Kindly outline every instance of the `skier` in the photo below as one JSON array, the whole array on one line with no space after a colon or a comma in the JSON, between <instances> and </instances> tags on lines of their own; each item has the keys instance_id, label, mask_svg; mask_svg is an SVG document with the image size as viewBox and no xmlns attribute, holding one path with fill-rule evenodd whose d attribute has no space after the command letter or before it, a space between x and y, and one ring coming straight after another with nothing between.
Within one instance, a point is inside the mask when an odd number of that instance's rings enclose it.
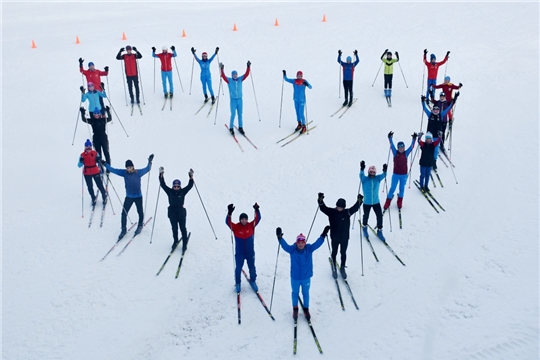
<instances>
[{"instance_id":1,"label":"skier","mask_svg":"<svg viewBox=\"0 0 540 360\"><path fill-rule=\"evenodd\" d=\"M94 84L95 90L100 91L104 91L104 85L101 81L101 76L108 76L109 68L108 66L105 66L103 71L95 69L95 66L93 62L88 62L88 69L84 70L83 66L84 60L81 58L79 58L79 64L80 72L86 77L87 83L88 88L90 83ZM100 109L104 107L103 99L100 98L99 101L100 105Z\"/></svg>"},{"instance_id":2,"label":"skier","mask_svg":"<svg viewBox=\"0 0 540 360\"><path fill-rule=\"evenodd\" d=\"M328 208L324 202L324 193L318 193L318 202L320 210L328 217L331 230L330 235L331 241L332 275L334 279L337 279L336 260L338 250L338 246L340 248L341 260L341 264L340 271L343 278L346 279L347 275L345 271L346 255L349 239L350 217L359 210L360 205L362 204L363 196L360 194L357 195L357 201L351 208L347 209L345 199L341 198L337 200L335 208Z\"/></svg>"},{"instance_id":3,"label":"skier","mask_svg":"<svg viewBox=\"0 0 540 360\"><path fill-rule=\"evenodd\" d=\"M200 65L201 71L200 79L202 84L203 93L205 97L204 103L208 102L207 86L210 93L212 102L213 105L215 102L215 98L214 93L212 87L212 80L210 70L210 65L214 58L217 54L219 50L219 47L216 47L215 52L209 60L207 52L202 52L202 59L199 59L196 54L196 49L192 46L191 51L195 59L198 63Z\"/></svg>"},{"instance_id":4,"label":"skier","mask_svg":"<svg viewBox=\"0 0 540 360\"><path fill-rule=\"evenodd\" d=\"M394 132L390 131L388 137L394 161L393 171L390 190L388 192L386 201L384 205L384 210L388 209L394 196L394 194L399 182L399 188L397 204L398 209L401 209L405 190L406 183L408 178L408 165L407 160L414 146L417 136L416 132L412 134L412 141L410 147L406 149L403 141L398 142L397 149L396 148L393 141L393 136Z\"/></svg>"},{"instance_id":5,"label":"skier","mask_svg":"<svg viewBox=\"0 0 540 360\"><path fill-rule=\"evenodd\" d=\"M397 59L392 59L392 54L387 48L381 56L381 61L385 64L384 71L384 90L386 99L391 97L392 90L393 68L393 64L399 61L399 55L397 51L395 53ZM386 58L384 58L385 56L386 54Z\"/></svg>"},{"instance_id":6,"label":"skier","mask_svg":"<svg viewBox=\"0 0 540 360\"><path fill-rule=\"evenodd\" d=\"M228 212L225 222L234 235L236 245L235 248L235 289L238 294L241 290L241 273L244 261L246 261L249 269L250 279L250 284L254 291L258 292L258 287L256 283L256 276L254 242L254 230L260 221L261 217L259 206L256 202L253 206L255 210L255 217L253 221L248 222L248 215L244 213L240 214L238 223L232 223L231 216L235 208L233 204L229 204L227 208Z\"/></svg>"},{"instance_id":7,"label":"skier","mask_svg":"<svg viewBox=\"0 0 540 360\"><path fill-rule=\"evenodd\" d=\"M245 74L240 77L235 69L231 73L231 77L226 77L224 70L224 64L220 62L221 75L222 79L228 84L228 86L230 97L230 106L231 114L229 128L231 135L234 135L234 120L237 113L238 115L238 128L239 132L243 135L245 134L243 127L243 101L242 84L246 79L249 76L251 63L248 59L247 64L247 68Z\"/></svg>"},{"instance_id":8,"label":"skier","mask_svg":"<svg viewBox=\"0 0 540 360\"><path fill-rule=\"evenodd\" d=\"M93 135L92 139L94 147L98 153L101 158L105 157L106 162L110 165L111 163L109 148L108 136L106 132L106 124L111 121L110 109L107 105L106 110L109 116L103 116L99 110L95 109L94 108L94 112L90 112L90 117L86 118L85 114L85 110L82 106L80 110L82 117L82 121L86 123L91 125L93 131Z\"/></svg>"},{"instance_id":9,"label":"skier","mask_svg":"<svg viewBox=\"0 0 540 360\"><path fill-rule=\"evenodd\" d=\"M189 183L185 188L181 189L181 181L177 179L174 180L172 184L172 189L167 186L164 179L164 167L159 167L159 179L160 185L167 195L169 200L168 217L170 221L173 234L173 240L172 251L176 248L179 243L178 234L178 227L180 227L183 241L182 252L185 252L187 248L188 238L186 227L186 223L187 211L184 206L185 195L190 191L194 184L193 177L193 172L191 169L188 173L189 177Z\"/></svg>"},{"instance_id":10,"label":"skier","mask_svg":"<svg viewBox=\"0 0 540 360\"><path fill-rule=\"evenodd\" d=\"M127 223L127 215L132 205L135 203L139 217L138 226L135 232L135 236L142 231L144 218L142 193L141 188L141 178L150 170L154 156L152 153L148 159L148 163L146 167L142 169L135 169L132 161L128 159L125 163L126 170L113 168L103 160L100 161L109 171L124 178L126 192L126 196L123 204L123 208L121 220L121 232L118 238L119 241L124 237L127 231L126 225Z\"/></svg>"},{"instance_id":11,"label":"skier","mask_svg":"<svg viewBox=\"0 0 540 360\"><path fill-rule=\"evenodd\" d=\"M137 60L142 58L142 54L138 51L136 47L131 47L129 44L125 49L123 48L120 49L116 57L117 60L123 60L125 67L125 71L131 103L133 106L134 102L133 85L135 88L136 103L140 105L139 88L138 71L138 67ZM124 50L126 51L126 54L121 55Z\"/></svg>"},{"instance_id":12,"label":"skier","mask_svg":"<svg viewBox=\"0 0 540 360\"><path fill-rule=\"evenodd\" d=\"M452 109L459 96L460 92L457 92L453 100L449 101L446 100L446 94L443 92L439 93L440 99L434 102L434 106L438 107L442 110L441 117L440 131L442 132L443 136L441 140L440 148L444 153L444 135L446 132L447 125L452 112L451 108Z\"/></svg>"},{"instance_id":13,"label":"skier","mask_svg":"<svg viewBox=\"0 0 540 360\"><path fill-rule=\"evenodd\" d=\"M302 287L303 304L304 315L309 322L311 318L309 310L310 298L309 292L311 283L311 278L313 275L313 261L312 256L314 251L321 247L331 227L327 225L318 239L312 244L306 244L306 238L302 233L297 236L295 244L289 245L283 238L283 232L279 226L276 230L276 235L283 250L290 254L291 271L290 271L292 292L291 293L293 309L293 319L296 321L298 317L298 304L300 287Z\"/></svg>"},{"instance_id":14,"label":"skier","mask_svg":"<svg viewBox=\"0 0 540 360\"><path fill-rule=\"evenodd\" d=\"M88 91L89 92L85 93L85 89L82 85L80 88L81 94L82 92L81 99L81 104L87 100L88 100L89 104L88 108L93 113L97 113L104 116L106 109L109 113L109 107L104 107L102 98L106 98L107 96L104 89L103 91L99 90L98 91L93 82L88 82ZM110 118L110 112L109 115Z\"/></svg>"},{"instance_id":15,"label":"skier","mask_svg":"<svg viewBox=\"0 0 540 360\"><path fill-rule=\"evenodd\" d=\"M445 93L446 99L448 101L450 101L454 99L453 94L453 90L458 90L459 88L460 90L463 85L462 83L459 83L459 86L453 84L449 81L451 80L450 76L445 76L444 81L442 84L436 85L433 87L436 89L442 89L442 92ZM448 118L451 123L452 121L452 116L453 111L451 110L448 114Z\"/></svg>"},{"instance_id":16,"label":"skier","mask_svg":"<svg viewBox=\"0 0 540 360\"><path fill-rule=\"evenodd\" d=\"M358 51L354 50L353 55L354 53L356 59L354 63L352 63L352 58L347 55L346 62L342 62L341 58L342 52L341 50L338 50L338 55L337 62L342 66L343 78L344 96L345 100L342 106L352 106L353 98L353 83L354 71L359 62Z\"/></svg>"},{"instance_id":17,"label":"skier","mask_svg":"<svg viewBox=\"0 0 540 360\"><path fill-rule=\"evenodd\" d=\"M368 170L368 176L366 177L364 173L365 167L365 163L362 159L361 164L360 178L364 191L364 197L363 208L364 214L362 223L364 236L368 238L367 226L370 210L373 208L377 218L377 236L383 241L385 241L382 231L383 223L382 209L381 209L379 197L379 190L380 182L387 176L387 164L383 164L383 173L378 175L376 173L376 166L370 166Z\"/></svg>"},{"instance_id":18,"label":"skier","mask_svg":"<svg viewBox=\"0 0 540 360\"><path fill-rule=\"evenodd\" d=\"M161 62L161 73L163 90L165 98L172 98L174 91L172 71L172 61L171 59L177 56L174 45L169 48L174 52L170 53L168 51L168 47L163 45L161 54L156 55L156 48L152 46L152 56L155 58L159 58ZM167 92L167 81L169 84L169 92Z\"/></svg>"},{"instance_id":19,"label":"skier","mask_svg":"<svg viewBox=\"0 0 540 360\"><path fill-rule=\"evenodd\" d=\"M101 173L100 169L97 164L100 157L96 151L92 149L92 143L88 138L84 144L85 148L82 154L80 156L78 166L79 168L83 167L83 173L88 190L92 200L92 206L95 206L96 202L96 196L94 192L92 180L95 182L99 190L102 194L102 199L104 206L107 201L107 193L103 185L100 173Z\"/></svg>"},{"instance_id":20,"label":"skier","mask_svg":"<svg viewBox=\"0 0 540 360\"><path fill-rule=\"evenodd\" d=\"M432 135L429 131L425 135L425 141L420 141L424 133L420 132L418 135L418 143L420 147L421 151L421 155L419 163L420 165L420 179L419 181L421 189L425 192L430 191L428 187L431 171L435 163L435 151L440 141L440 137L434 140Z\"/></svg>"},{"instance_id":21,"label":"skier","mask_svg":"<svg viewBox=\"0 0 540 360\"><path fill-rule=\"evenodd\" d=\"M442 130L442 118L444 118L450 110L452 106L451 105L441 112L439 106L435 104L430 112L427 103L426 98L422 94L421 99L423 108L428 118L427 127L427 132L433 134L439 134ZM436 161L438 157L439 147L437 146L434 153L434 159L435 161L433 165L435 172L437 169ZM457 95L453 102L457 99ZM436 143L439 144L439 142Z\"/></svg>"},{"instance_id":22,"label":"skier","mask_svg":"<svg viewBox=\"0 0 540 360\"><path fill-rule=\"evenodd\" d=\"M431 98L434 99L434 91L433 86L436 86L437 80L438 68L445 63L448 59L450 52L451 51L447 51L445 58L440 62L436 62L436 56L433 54L430 55L430 62L427 61L426 56L428 52L426 48L424 51L423 60L428 69L428 74L426 94L426 98L431 95Z\"/></svg>"},{"instance_id":23,"label":"skier","mask_svg":"<svg viewBox=\"0 0 540 360\"><path fill-rule=\"evenodd\" d=\"M305 93L305 88L313 89L310 83L303 79L303 71L298 71L296 75L296 79L291 79L287 78L286 74L286 70L282 70L283 74L283 79L288 82L293 84L293 97L295 108L298 125L295 129L295 132L300 130L300 133L305 133L307 130L305 120L305 116L304 109L306 100Z\"/></svg>"}]
</instances>

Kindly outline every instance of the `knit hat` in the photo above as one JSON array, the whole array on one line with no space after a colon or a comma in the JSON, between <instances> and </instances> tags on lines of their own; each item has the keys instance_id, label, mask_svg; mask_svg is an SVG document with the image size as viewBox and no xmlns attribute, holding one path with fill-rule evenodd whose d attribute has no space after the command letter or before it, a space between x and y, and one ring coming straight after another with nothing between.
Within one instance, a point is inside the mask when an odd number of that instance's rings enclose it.
<instances>
[{"instance_id":1,"label":"knit hat","mask_svg":"<svg viewBox=\"0 0 540 360\"><path fill-rule=\"evenodd\" d=\"M352 61L352 57L351 56L347 56L346 60L347 62L351 62Z\"/></svg>"},{"instance_id":2,"label":"knit hat","mask_svg":"<svg viewBox=\"0 0 540 360\"><path fill-rule=\"evenodd\" d=\"M167 51L168 49L168 48L165 44L162 48L162 51Z\"/></svg>"},{"instance_id":3,"label":"knit hat","mask_svg":"<svg viewBox=\"0 0 540 360\"><path fill-rule=\"evenodd\" d=\"M296 239L296 242L306 242L306 238L302 233L298 235Z\"/></svg>"},{"instance_id":4,"label":"knit hat","mask_svg":"<svg viewBox=\"0 0 540 360\"><path fill-rule=\"evenodd\" d=\"M439 106L435 105L432 110L440 110Z\"/></svg>"},{"instance_id":5,"label":"knit hat","mask_svg":"<svg viewBox=\"0 0 540 360\"><path fill-rule=\"evenodd\" d=\"M93 62L89 62L88 64L89 68L90 66L94 66L94 63Z\"/></svg>"},{"instance_id":6,"label":"knit hat","mask_svg":"<svg viewBox=\"0 0 540 360\"><path fill-rule=\"evenodd\" d=\"M444 97L442 96L446 97L446 94L443 92L441 92L440 95L440 97Z\"/></svg>"},{"instance_id":7,"label":"knit hat","mask_svg":"<svg viewBox=\"0 0 540 360\"><path fill-rule=\"evenodd\" d=\"M101 115L101 112L100 111L96 106L93 112L93 114L96 115L94 116Z\"/></svg>"},{"instance_id":8,"label":"knit hat","mask_svg":"<svg viewBox=\"0 0 540 360\"><path fill-rule=\"evenodd\" d=\"M208 55L207 52L203 52L202 55L203 56L207 56Z\"/></svg>"},{"instance_id":9,"label":"knit hat","mask_svg":"<svg viewBox=\"0 0 540 360\"><path fill-rule=\"evenodd\" d=\"M298 71L296 75L298 77L299 76L303 76L303 72L302 71Z\"/></svg>"},{"instance_id":10,"label":"knit hat","mask_svg":"<svg viewBox=\"0 0 540 360\"><path fill-rule=\"evenodd\" d=\"M88 138L84 144L85 147L92 147L92 143Z\"/></svg>"},{"instance_id":11,"label":"knit hat","mask_svg":"<svg viewBox=\"0 0 540 360\"><path fill-rule=\"evenodd\" d=\"M428 132L425 134L425 138L426 140L429 139L433 139L433 137L431 133L432 132Z\"/></svg>"},{"instance_id":12,"label":"knit hat","mask_svg":"<svg viewBox=\"0 0 540 360\"><path fill-rule=\"evenodd\" d=\"M130 160L128 160L125 162L125 166L126 168L132 166L130 167L134 167L134 165L132 161Z\"/></svg>"},{"instance_id":13,"label":"knit hat","mask_svg":"<svg viewBox=\"0 0 540 360\"><path fill-rule=\"evenodd\" d=\"M435 54L430 54L430 60L435 60L436 58Z\"/></svg>"},{"instance_id":14,"label":"knit hat","mask_svg":"<svg viewBox=\"0 0 540 360\"><path fill-rule=\"evenodd\" d=\"M404 142L400 141L401 142L398 142L397 146L399 147L397 148L405 147L405 146Z\"/></svg>"},{"instance_id":15,"label":"knit hat","mask_svg":"<svg viewBox=\"0 0 540 360\"><path fill-rule=\"evenodd\" d=\"M248 219L248 215L245 213L241 213L239 217L239 220L246 219Z\"/></svg>"},{"instance_id":16,"label":"knit hat","mask_svg":"<svg viewBox=\"0 0 540 360\"><path fill-rule=\"evenodd\" d=\"M341 198L337 200L336 205L338 207L345 208L346 206L346 200L342 198Z\"/></svg>"},{"instance_id":17,"label":"knit hat","mask_svg":"<svg viewBox=\"0 0 540 360\"><path fill-rule=\"evenodd\" d=\"M376 167L372 165L372 167L371 165L368 169L368 173L372 171L374 171L376 174Z\"/></svg>"},{"instance_id":18,"label":"knit hat","mask_svg":"<svg viewBox=\"0 0 540 360\"><path fill-rule=\"evenodd\" d=\"M181 181L179 179L175 179L172 184L173 186L178 185L180 186L181 185Z\"/></svg>"},{"instance_id":19,"label":"knit hat","mask_svg":"<svg viewBox=\"0 0 540 360\"><path fill-rule=\"evenodd\" d=\"M234 76L238 74L236 70L234 70L231 72L231 76Z\"/></svg>"},{"instance_id":20,"label":"knit hat","mask_svg":"<svg viewBox=\"0 0 540 360\"><path fill-rule=\"evenodd\" d=\"M129 45L127 45L126 48L126 50L132 50L132 47Z\"/></svg>"},{"instance_id":21,"label":"knit hat","mask_svg":"<svg viewBox=\"0 0 540 360\"><path fill-rule=\"evenodd\" d=\"M444 80L449 82L451 80L450 76L446 76L444 79Z\"/></svg>"},{"instance_id":22,"label":"knit hat","mask_svg":"<svg viewBox=\"0 0 540 360\"><path fill-rule=\"evenodd\" d=\"M94 86L93 82L88 82L87 86L90 87L94 87Z\"/></svg>"}]
</instances>

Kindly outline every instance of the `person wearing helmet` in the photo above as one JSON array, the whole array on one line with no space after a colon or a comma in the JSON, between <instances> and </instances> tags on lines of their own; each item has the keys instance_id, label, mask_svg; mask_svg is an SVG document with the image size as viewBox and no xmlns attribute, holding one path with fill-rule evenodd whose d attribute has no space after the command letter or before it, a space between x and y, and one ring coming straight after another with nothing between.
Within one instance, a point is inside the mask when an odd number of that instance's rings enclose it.
<instances>
[{"instance_id":1,"label":"person wearing helmet","mask_svg":"<svg viewBox=\"0 0 540 360\"><path fill-rule=\"evenodd\" d=\"M291 286L292 290L291 294L293 310L293 319L296 321L298 317L298 307L300 287L302 288L303 306L304 315L309 322L311 318L309 310L310 302L310 293L311 278L313 275L313 252L322 246L331 226L326 226L318 239L312 244L306 244L306 237L302 234L297 235L295 244L289 245L283 237L283 233L280 227L276 228L276 236L281 247L286 252L290 254L290 268Z\"/></svg>"},{"instance_id":2,"label":"person wearing helmet","mask_svg":"<svg viewBox=\"0 0 540 360\"><path fill-rule=\"evenodd\" d=\"M306 87L312 90L312 86L307 80L303 79L303 72L299 70L296 74L296 79L291 79L286 76L286 70L282 70L283 74L283 79L287 82L293 84L293 97L298 125L295 129L295 132L300 130L300 133L305 133L307 130L305 120L305 112L304 110L306 101L305 90Z\"/></svg>"},{"instance_id":3,"label":"person wearing helmet","mask_svg":"<svg viewBox=\"0 0 540 360\"><path fill-rule=\"evenodd\" d=\"M79 168L83 167L83 173L85 181L87 185L88 191L91 197L92 203L93 208L96 204L96 199L97 197L94 192L92 179L95 182L98 188L102 195L103 204L105 205L107 201L107 193L103 185L100 168L98 167L98 163L100 158L99 154L94 150L92 148L92 143L88 138L84 144L85 148L82 154L80 154L78 166Z\"/></svg>"},{"instance_id":4,"label":"person wearing helmet","mask_svg":"<svg viewBox=\"0 0 540 360\"><path fill-rule=\"evenodd\" d=\"M170 53L168 51L168 47L163 45L162 49L162 53L156 55L156 48L152 46L152 56L155 58L159 58L161 62L161 71L162 85L165 99L173 97L174 89L172 71L172 61L171 59L177 56L174 45L169 48L174 52ZM169 85L169 91L167 91L167 81Z\"/></svg>"},{"instance_id":5,"label":"person wearing helmet","mask_svg":"<svg viewBox=\"0 0 540 360\"><path fill-rule=\"evenodd\" d=\"M166 184L164 178L164 167L159 167L159 180L161 188L163 189L168 197L169 202L168 213L168 217L170 221L173 235L173 241L172 250L173 252L179 243L178 234L178 228L180 227L183 242L182 247L182 253L186 252L188 241L188 236L186 228L186 223L187 211L184 207L185 196L190 191L194 184L193 175L193 170L188 171L189 181L187 186L183 188L181 186L181 182L179 179L175 179L172 183L172 188L169 188Z\"/></svg>"},{"instance_id":6,"label":"person wearing helmet","mask_svg":"<svg viewBox=\"0 0 540 360\"><path fill-rule=\"evenodd\" d=\"M234 121L237 113L238 115L238 129L241 134L245 135L243 127L243 100L242 83L246 80L250 73L250 67L251 63L248 59L246 71L242 76L238 76L238 72L234 69L231 73L231 77L227 77L224 72L224 64L220 62L221 77L228 86L230 98L230 108L231 114L229 128L231 135L234 135Z\"/></svg>"},{"instance_id":7,"label":"person wearing helmet","mask_svg":"<svg viewBox=\"0 0 540 360\"><path fill-rule=\"evenodd\" d=\"M399 55L397 51L395 53L397 59L392 59L392 54L387 48L381 56L381 61L385 64L384 71L384 91L386 99L391 97L392 88L393 70L393 64L399 61Z\"/></svg>"},{"instance_id":8,"label":"person wearing helmet","mask_svg":"<svg viewBox=\"0 0 540 360\"><path fill-rule=\"evenodd\" d=\"M359 175L363 190L364 190L364 196L363 209L364 213L362 221L362 230L365 237L369 239L369 235L367 231L367 227L370 211L373 208L377 218L377 236L383 241L385 241L382 231L383 225L383 220L382 211L379 198L379 190L382 179L386 178L387 170L387 164L383 164L383 171L381 174L377 175L375 166L370 166L368 170L368 176L364 175L365 166L365 162L363 159L360 164L361 171Z\"/></svg>"},{"instance_id":9,"label":"person wearing helmet","mask_svg":"<svg viewBox=\"0 0 540 360\"><path fill-rule=\"evenodd\" d=\"M353 100L353 85L354 71L359 62L358 51L354 50L353 54L355 55L355 60L353 63L351 56L347 56L345 63L341 59L342 51L338 49L338 55L337 62L341 65L343 74L343 78L344 96L345 100L342 106L352 106Z\"/></svg>"},{"instance_id":10,"label":"person wearing helmet","mask_svg":"<svg viewBox=\"0 0 540 360\"><path fill-rule=\"evenodd\" d=\"M235 289L238 294L241 290L241 274L244 261L246 261L249 269L249 274L250 284L254 291L258 293L258 287L256 283L257 275L255 265L254 236L254 230L260 221L261 217L259 206L256 202L253 206L255 213L254 221L248 222L248 215L244 213L240 214L238 223L233 223L231 217L235 208L233 204L229 204L227 208L228 212L225 222L226 224L231 230L235 240Z\"/></svg>"},{"instance_id":11,"label":"person wearing helmet","mask_svg":"<svg viewBox=\"0 0 540 360\"><path fill-rule=\"evenodd\" d=\"M414 147L414 144L417 137L416 133L412 133L412 141L409 147L405 150L405 142L399 141L396 148L393 141L393 136L394 132L390 131L388 135L391 150L393 155L394 165L390 189L387 194L387 198L383 207L385 212L389 208L396 189L399 183L399 189L397 203L398 209L401 209L405 190L405 186L408 178L408 157Z\"/></svg>"},{"instance_id":12,"label":"person wearing helmet","mask_svg":"<svg viewBox=\"0 0 540 360\"><path fill-rule=\"evenodd\" d=\"M359 210L360 205L362 204L363 196L360 194L357 195L357 200L351 208L347 209L346 206L346 200L342 198L337 200L335 208L330 208L325 205L324 200L324 193L318 193L318 202L321 212L328 216L331 232L330 231L331 244L332 274L334 279L337 279L337 272L336 261L338 249L340 249L341 261L340 271L343 278L344 279L348 278L345 270L347 257L346 253L348 246L349 239L350 217Z\"/></svg>"},{"instance_id":13,"label":"person wearing helmet","mask_svg":"<svg viewBox=\"0 0 540 360\"><path fill-rule=\"evenodd\" d=\"M420 140L424 134L422 131L418 135L418 143L420 147L421 153L419 164L420 164L420 177L419 181L421 190L425 192L429 192L430 190L428 187L431 171L435 163L435 151L440 142L440 137L434 140L432 135L429 131L425 135L425 141Z\"/></svg>"},{"instance_id":14,"label":"person wearing helmet","mask_svg":"<svg viewBox=\"0 0 540 360\"><path fill-rule=\"evenodd\" d=\"M434 98L434 93L433 86L435 86L437 82L437 78L438 70L441 65L445 64L449 57L450 51L447 51L445 58L441 62L437 62L435 54L430 54L430 62L428 62L426 58L428 50L426 48L424 51L423 60L428 70L427 84L426 93L425 97L428 98L431 94L432 101Z\"/></svg>"},{"instance_id":15,"label":"person wearing helmet","mask_svg":"<svg viewBox=\"0 0 540 360\"><path fill-rule=\"evenodd\" d=\"M133 105L136 99L136 104L140 104L140 96L138 74L138 65L137 60L142 58L142 54L136 48L129 45L125 48L121 48L118 53L116 57L117 60L123 60L124 62L125 71L127 82L131 103ZM135 87L135 98L134 100L133 87ZM125 50L127 54L121 54Z\"/></svg>"},{"instance_id":16,"label":"person wearing helmet","mask_svg":"<svg viewBox=\"0 0 540 360\"><path fill-rule=\"evenodd\" d=\"M212 82L210 70L210 65L213 60L219 51L219 47L216 47L214 54L209 58L207 52L202 52L202 59L199 59L196 53L196 49L192 46L191 51L195 59L200 66L201 70L200 80L201 80L203 92L205 98L204 102L206 103L209 100L207 92L207 88L210 93L212 102L213 105L215 102L215 98L214 93L212 87Z\"/></svg>"}]
</instances>

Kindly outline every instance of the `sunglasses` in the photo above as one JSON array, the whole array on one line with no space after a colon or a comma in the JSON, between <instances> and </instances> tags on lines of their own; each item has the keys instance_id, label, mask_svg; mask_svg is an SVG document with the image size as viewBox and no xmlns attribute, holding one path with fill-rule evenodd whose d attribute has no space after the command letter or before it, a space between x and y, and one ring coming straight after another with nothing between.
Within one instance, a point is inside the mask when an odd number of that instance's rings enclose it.
<instances>
[{"instance_id":1,"label":"sunglasses","mask_svg":"<svg viewBox=\"0 0 540 360\"><path fill-rule=\"evenodd\" d=\"M173 185L173 188L179 188L182 186L178 185Z\"/></svg>"}]
</instances>

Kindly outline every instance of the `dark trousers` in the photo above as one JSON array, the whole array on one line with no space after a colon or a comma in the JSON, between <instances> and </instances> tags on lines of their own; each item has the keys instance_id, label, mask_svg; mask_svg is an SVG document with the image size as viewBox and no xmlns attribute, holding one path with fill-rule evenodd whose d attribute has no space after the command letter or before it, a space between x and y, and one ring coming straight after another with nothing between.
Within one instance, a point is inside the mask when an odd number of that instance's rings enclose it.
<instances>
[{"instance_id":1,"label":"dark trousers","mask_svg":"<svg viewBox=\"0 0 540 360\"><path fill-rule=\"evenodd\" d=\"M255 253L249 254L239 254L238 251L235 255L235 261L236 265L235 270L235 278L236 284L239 284L241 279L241 274L244 261L246 261L248 266L249 272L250 281L256 281L257 273L256 275L255 260Z\"/></svg>"},{"instance_id":2,"label":"dark trousers","mask_svg":"<svg viewBox=\"0 0 540 360\"><path fill-rule=\"evenodd\" d=\"M123 209L122 213L121 222L122 229L126 229L127 217L127 215L132 205L135 203L139 217L138 224L139 226L143 225L144 218L143 207L143 200L142 195L141 197L135 198L126 197L123 205Z\"/></svg>"},{"instance_id":3,"label":"dark trousers","mask_svg":"<svg viewBox=\"0 0 540 360\"><path fill-rule=\"evenodd\" d=\"M137 75L135 76L126 76L127 80L129 95L130 95L131 103L135 102L134 101L133 90L133 85L135 88L136 98L136 102L139 103L139 84L138 77Z\"/></svg>"},{"instance_id":4,"label":"dark trousers","mask_svg":"<svg viewBox=\"0 0 540 360\"><path fill-rule=\"evenodd\" d=\"M94 192L92 180L95 182L99 190L100 192L101 190L103 200L105 200L107 195L105 190L103 184L100 174L96 174L94 175L84 175L85 180L87 185L88 191L92 199L93 202L96 197L96 196Z\"/></svg>"},{"instance_id":5,"label":"dark trousers","mask_svg":"<svg viewBox=\"0 0 540 360\"><path fill-rule=\"evenodd\" d=\"M387 89L392 89L392 84L393 74L384 74L384 88Z\"/></svg>"},{"instance_id":6,"label":"dark trousers","mask_svg":"<svg viewBox=\"0 0 540 360\"><path fill-rule=\"evenodd\" d=\"M178 229L180 226L180 229L184 243L182 244L185 248L187 244L187 237L186 222L187 212L185 208L176 209L169 207L168 211L168 215L171 225L173 235L173 239L176 243L178 240Z\"/></svg>"},{"instance_id":7,"label":"dark trousers","mask_svg":"<svg viewBox=\"0 0 540 360\"><path fill-rule=\"evenodd\" d=\"M337 253L338 251L338 247L340 247L341 263L341 267L344 267L346 262L346 253L348 245L349 239L340 239L342 240L334 239L332 237L331 242L331 257L334 263L336 262Z\"/></svg>"},{"instance_id":8,"label":"dark trousers","mask_svg":"<svg viewBox=\"0 0 540 360\"><path fill-rule=\"evenodd\" d=\"M101 136L94 134L93 139L93 145L95 150L96 150L102 159L104 155L104 157L106 162L111 166L111 162L109 150L109 145L108 138L106 134L102 134Z\"/></svg>"},{"instance_id":9,"label":"dark trousers","mask_svg":"<svg viewBox=\"0 0 540 360\"><path fill-rule=\"evenodd\" d=\"M349 99L349 101L352 101L353 99L353 80L343 80L344 94L346 95L344 96L345 100Z\"/></svg>"},{"instance_id":10,"label":"dark trousers","mask_svg":"<svg viewBox=\"0 0 540 360\"><path fill-rule=\"evenodd\" d=\"M383 222L382 211L380 203L376 203L378 204L371 205L363 204L363 212L364 210L363 219L363 225L366 226L368 222L370 211L372 207L376 215L377 221L377 228L381 230L383 226Z\"/></svg>"}]
</instances>

